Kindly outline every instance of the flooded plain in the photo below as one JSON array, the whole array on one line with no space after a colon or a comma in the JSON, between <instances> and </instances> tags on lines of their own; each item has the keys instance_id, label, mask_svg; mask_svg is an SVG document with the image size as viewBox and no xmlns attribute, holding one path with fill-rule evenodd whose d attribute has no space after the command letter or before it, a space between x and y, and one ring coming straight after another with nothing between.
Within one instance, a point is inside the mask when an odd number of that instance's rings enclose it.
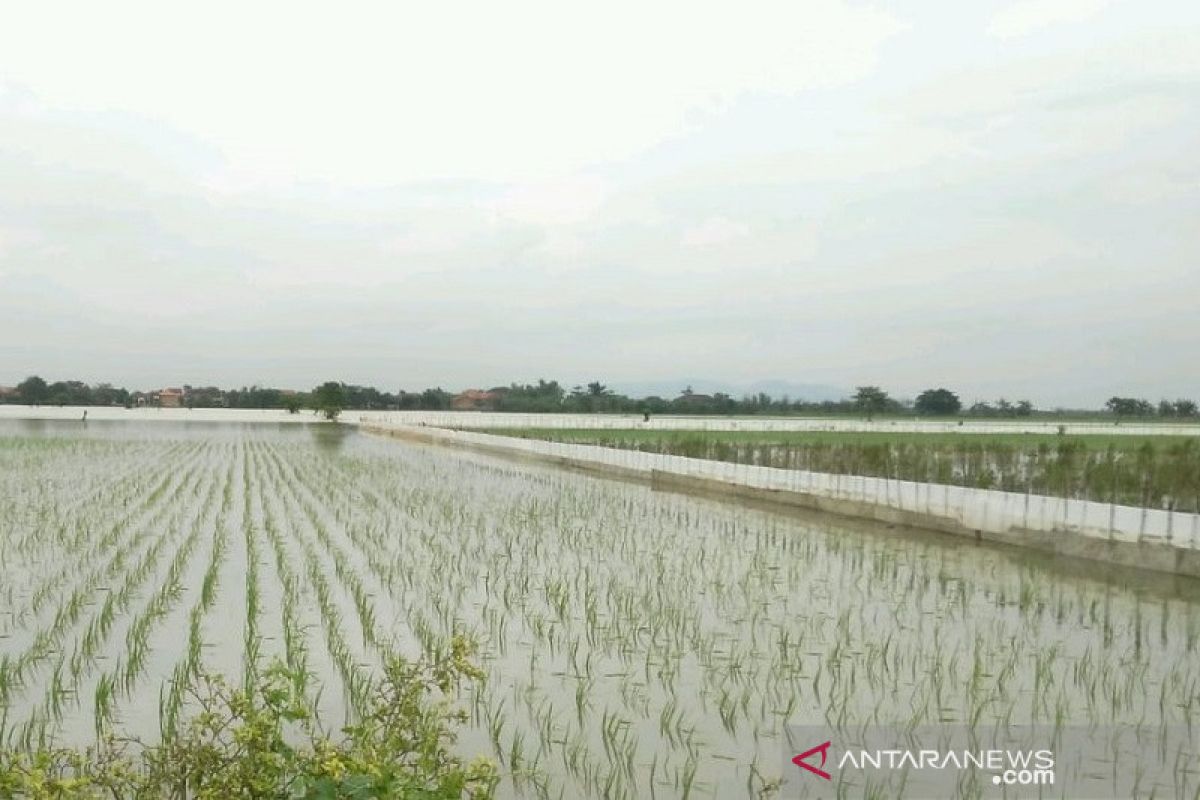
<instances>
[{"instance_id":1,"label":"flooded plain","mask_svg":"<svg viewBox=\"0 0 1200 800\"><path fill-rule=\"evenodd\" d=\"M828 727L1031 724L1166 727L1200 724L1200 582L1117 573L1022 552L819 516L787 515L454 451L378 439L345 426L302 424L135 423L1 420L0 448L0 733L7 748L46 741L83 746L107 729L152 738L188 713L176 679L200 668L244 679L277 658L306 675L309 700L330 730L352 718L383 657L434 650L459 631L475 638L488 679L462 701L470 720L458 747L495 758L506 776L501 794L558 797L754 797L770 794L789 768L788 725Z\"/></svg>"}]
</instances>

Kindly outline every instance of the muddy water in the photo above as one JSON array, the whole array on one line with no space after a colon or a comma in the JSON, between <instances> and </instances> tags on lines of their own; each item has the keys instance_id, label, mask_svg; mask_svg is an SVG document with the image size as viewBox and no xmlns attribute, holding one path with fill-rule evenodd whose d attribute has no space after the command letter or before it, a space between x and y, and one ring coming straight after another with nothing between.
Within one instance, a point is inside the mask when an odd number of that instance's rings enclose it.
<instances>
[{"instance_id":1,"label":"muddy water","mask_svg":"<svg viewBox=\"0 0 1200 800\"><path fill-rule=\"evenodd\" d=\"M489 681L463 699L473 719L459 747L496 758L508 776L503 794L751 797L785 774L788 722L830 727L1017 722L1165 726L1200 722L1200 585L1046 561L1045 557L844 521L769 512L450 451L377 439L340 426L0 421L0 660L10 675L4 723L10 741L41 734L79 745L94 737L97 687L115 680L109 714L116 729L152 738L159 729L163 685L185 662L195 637L201 666L238 677L290 653L315 674L309 695L331 729L353 714L351 687L393 651L414 655L461 630L476 637ZM203 586L208 573L216 578L207 603Z\"/></svg>"}]
</instances>

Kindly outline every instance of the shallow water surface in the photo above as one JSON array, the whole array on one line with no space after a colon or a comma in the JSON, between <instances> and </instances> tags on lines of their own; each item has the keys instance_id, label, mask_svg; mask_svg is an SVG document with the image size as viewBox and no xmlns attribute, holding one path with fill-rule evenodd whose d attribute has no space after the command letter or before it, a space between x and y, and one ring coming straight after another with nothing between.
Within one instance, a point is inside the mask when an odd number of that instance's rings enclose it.
<instances>
[{"instance_id":1,"label":"shallow water surface","mask_svg":"<svg viewBox=\"0 0 1200 800\"><path fill-rule=\"evenodd\" d=\"M309 696L330 729L354 714L356 693L390 651L416 655L463 631L477 639L488 680L463 699L472 719L459 748L496 757L507 776L502 793L536 796L737 797L767 793L789 768L788 723L828 726L1031 723L1164 726L1200 722L1200 589L1195 581L1115 575L1093 566L827 517L786 515L453 451L374 438L344 425L0 421L0 700L8 745L45 738L84 745L105 725L151 738L186 706L171 691L171 678L198 666L240 678L278 658L312 673Z\"/></svg>"}]
</instances>

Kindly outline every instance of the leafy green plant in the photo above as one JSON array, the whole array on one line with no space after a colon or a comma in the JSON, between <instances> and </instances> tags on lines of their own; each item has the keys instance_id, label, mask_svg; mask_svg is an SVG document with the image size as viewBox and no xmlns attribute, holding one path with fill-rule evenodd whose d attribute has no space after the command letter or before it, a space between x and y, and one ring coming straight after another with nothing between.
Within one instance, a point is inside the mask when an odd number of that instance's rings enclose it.
<instances>
[{"instance_id":1,"label":"leafy green plant","mask_svg":"<svg viewBox=\"0 0 1200 800\"><path fill-rule=\"evenodd\" d=\"M275 663L250 687L238 688L219 676L199 675L187 691L195 713L169 738L154 746L108 736L98 745L83 751L52 749L0 751L0 797L81 800L93 798L191 798L217 800L234 797L327 800L350 798L486 799L492 796L499 777L486 759L465 763L450 751L465 714L454 705L461 681L481 679L482 673L471 662L472 644L456 636L445 650L420 663L393 657L385 666L366 714L334 739L323 733L285 665Z\"/></svg>"}]
</instances>

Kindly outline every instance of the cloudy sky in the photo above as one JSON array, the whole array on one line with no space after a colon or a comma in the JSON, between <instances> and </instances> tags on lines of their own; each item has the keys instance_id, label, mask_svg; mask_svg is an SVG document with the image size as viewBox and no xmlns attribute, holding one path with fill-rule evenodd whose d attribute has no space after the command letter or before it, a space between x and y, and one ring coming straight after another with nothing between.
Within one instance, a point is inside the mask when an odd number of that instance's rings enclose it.
<instances>
[{"instance_id":1,"label":"cloudy sky","mask_svg":"<svg viewBox=\"0 0 1200 800\"><path fill-rule=\"evenodd\" d=\"M34 373L143 387L189 382L307 387L327 378L384 386L460 388L541 377L621 383L696 375L738 384L767 379L834 385L880 384L901 396L945 384L970 399L1026 396L1041 404L1096 405L1112 394L1200 397L1200 10L1195 0L850 3L790 2L301 4L16 3L0 14L0 384Z\"/></svg>"}]
</instances>

